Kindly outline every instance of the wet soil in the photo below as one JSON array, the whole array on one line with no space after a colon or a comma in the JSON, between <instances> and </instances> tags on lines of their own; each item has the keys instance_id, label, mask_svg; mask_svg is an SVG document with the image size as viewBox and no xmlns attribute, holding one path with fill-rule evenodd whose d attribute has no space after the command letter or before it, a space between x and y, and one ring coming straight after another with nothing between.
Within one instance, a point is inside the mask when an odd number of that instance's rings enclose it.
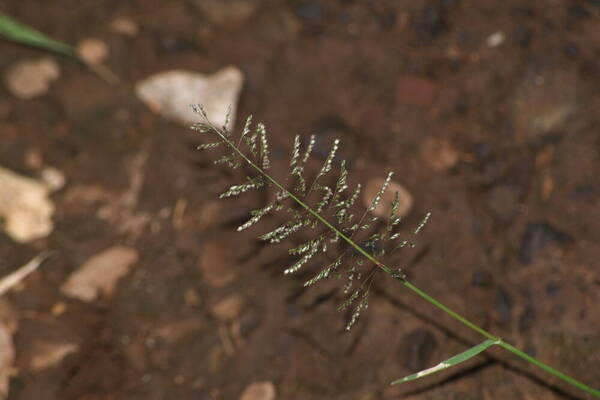
<instances>
[{"instance_id":1,"label":"wet soil","mask_svg":"<svg viewBox=\"0 0 600 400\"><path fill-rule=\"evenodd\" d=\"M0 161L2 166L34 177L37 171L25 162L32 151L65 174L67 186L52 196L56 206L54 231L45 239L19 245L0 234L0 274L10 273L45 248L53 251L51 258L19 287L3 297L18 324L13 336L17 357L8 398L22 400L103 399L237 399L251 382L272 381L279 399L583 399L587 396L497 350L441 375L391 388L389 381L434 364L481 339L427 305L389 278L376 281L368 311L348 334L343 330L348 315L335 311L341 297L339 285L324 284L304 291L301 279L284 277L282 271L289 261L285 247L263 247L255 238L260 229L238 234L234 229L250 210L264 203L265 197L251 194L238 201L216 200L219 193L241 176L210 164L210 156L193 150L199 139L187 130L151 112L133 95L133 84L149 75L172 68L209 72L234 64L246 74L238 116L253 115L269 127L275 154L284 159L295 133L317 133L322 144L340 136L355 179L366 182L391 170L414 197L415 206L403 225L409 232L429 210L433 215L414 249L406 250L399 261L413 283L488 329L546 362L592 385L600 383L600 179L600 2L562 0L485 2L470 0L392 1L150 1L38 2L0 1L0 10L61 40L74 43L85 37L98 37L110 46L108 65L121 79L114 88L68 58L56 58L63 72L45 96L32 100L15 100L4 87L0 89ZM136 248L140 257L133 271L119 282L114 294L88 304L64 297L59 290L66 277L92 255L118 244ZM31 366L39 348L58 339L77 344L77 349L41 371ZM0 72L16 60L40 56L39 52L3 42L0 46ZM130 37L115 33L109 26L117 16L135 21L140 32ZM220 319L214 308L223 301L238 308ZM133 192L133 202L119 201Z\"/></svg>"}]
</instances>

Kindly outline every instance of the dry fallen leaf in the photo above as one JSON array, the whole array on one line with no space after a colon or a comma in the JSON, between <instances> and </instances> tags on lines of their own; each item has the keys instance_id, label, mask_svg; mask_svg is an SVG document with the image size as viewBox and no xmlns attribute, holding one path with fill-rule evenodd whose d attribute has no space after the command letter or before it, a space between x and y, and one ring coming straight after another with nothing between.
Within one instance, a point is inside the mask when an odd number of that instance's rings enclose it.
<instances>
[{"instance_id":1,"label":"dry fallen leaf","mask_svg":"<svg viewBox=\"0 0 600 400\"><path fill-rule=\"evenodd\" d=\"M138 261L138 253L136 249L123 246L116 246L108 249L89 258L80 268L73 272L62 286L61 291L64 295L89 302L97 299L100 294L108 297L112 294L119 279L128 274L131 268Z\"/></svg>"},{"instance_id":2,"label":"dry fallen leaf","mask_svg":"<svg viewBox=\"0 0 600 400\"><path fill-rule=\"evenodd\" d=\"M58 363L67 356L77 351L79 347L76 343L64 342L51 342L41 341L36 343L35 344L35 353L31 359L29 367L32 371L37 371L48 368Z\"/></svg>"},{"instance_id":3,"label":"dry fallen leaf","mask_svg":"<svg viewBox=\"0 0 600 400\"><path fill-rule=\"evenodd\" d=\"M48 197L50 189L44 182L22 176L4 168L0 167L0 211L0 218L5 219L4 229L11 238L18 242L28 242L48 235L53 230L53 224L51 218L54 211L54 205Z\"/></svg>"},{"instance_id":4,"label":"dry fallen leaf","mask_svg":"<svg viewBox=\"0 0 600 400\"><path fill-rule=\"evenodd\" d=\"M8 395L10 378L15 357L15 352L12 339L11 331L4 323L0 322L0 398L4 398Z\"/></svg>"},{"instance_id":5,"label":"dry fallen leaf","mask_svg":"<svg viewBox=\"0 0 600 400\"><path fill-rule=\"evenodd\" d=\"M136 95L154 112L179 122L187 126L199 121L200 117L190 109L190 104L202 104L212 122L218 126L224 125L229 107L231 107L231 118L228 128L233 130L235 113L239 95L243 84L243 74L238 68L231 66L222 69L210 75L180 70L171 70L154 75L138 83L135 88Z\"/></svg>"}]
</instances>

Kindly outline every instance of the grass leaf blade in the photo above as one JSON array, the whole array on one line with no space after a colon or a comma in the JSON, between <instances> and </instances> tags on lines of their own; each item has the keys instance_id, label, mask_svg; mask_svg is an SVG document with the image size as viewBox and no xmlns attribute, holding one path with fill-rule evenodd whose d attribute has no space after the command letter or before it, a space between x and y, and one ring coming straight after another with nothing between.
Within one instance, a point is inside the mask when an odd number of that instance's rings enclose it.
<instances>
[{"instance_id":1,"label":"grass leaf blade","mask_svg":"<svg viewBox=\"0 0 600 400\"><path fill-rule=\"evenodd\" d=\"M3 14L0 14L0 35L7 37L11 40L19 43L37 47L56 52L70 56L74 56L74 51L71 46L48 37L38 31Z\"/></svg>"},{"instance_id":2,"label":"grass leaf blade","mask_svg":"<svg viewBox=\"0 0 600 400\"><path fill-rule=\"evenodd\" d=\"M418 379L443 370L464 362L477 355L494 345L499 343L499 340L493 341L495 340L488 339L481 343L442 362L435 366L418 372L392 382L391 385L402 383L409 381Z\"/></svg>"}]
</instances>

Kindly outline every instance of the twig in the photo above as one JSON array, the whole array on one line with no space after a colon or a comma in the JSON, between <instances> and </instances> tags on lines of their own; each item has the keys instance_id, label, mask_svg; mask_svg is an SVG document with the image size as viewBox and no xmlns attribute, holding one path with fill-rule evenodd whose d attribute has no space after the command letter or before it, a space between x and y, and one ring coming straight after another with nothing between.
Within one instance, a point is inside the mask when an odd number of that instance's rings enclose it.
<instances>
[{"instance_id":1,"label":"twig","mask_svg":"<svg viewBox=\"0 0 600 400\"><path fill-rule=\"evenodd\" d=\"M44 251L24 265L20 268L13 272L0 279L0 297L15 286L30 274L36 270L48 257L50 253L48 251Z\"/></svg>"}]
</instances>

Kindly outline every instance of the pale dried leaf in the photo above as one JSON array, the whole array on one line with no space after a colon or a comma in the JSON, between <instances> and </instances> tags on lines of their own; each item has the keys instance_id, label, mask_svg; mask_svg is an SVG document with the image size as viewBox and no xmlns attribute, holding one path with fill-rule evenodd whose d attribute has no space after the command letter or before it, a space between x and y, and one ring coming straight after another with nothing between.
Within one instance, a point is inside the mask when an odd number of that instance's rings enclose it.
<instances>
[{"instance_id":1,"label":"pale dried leaf","mask_svg":"<svg viewBox=\"0 0 600 400\"><path fill-rule=\"evenodd\" d=\"M77 270L71 274L65 283L61 286L61 291L64 295L86 301L92 301L97 299L99 295L110 296L113 292L119 279L129 273L131 268L138 261L138 251L132 248L123 246L115 246L95 255L90 258Z\"/></svg>"}]
</instances>

